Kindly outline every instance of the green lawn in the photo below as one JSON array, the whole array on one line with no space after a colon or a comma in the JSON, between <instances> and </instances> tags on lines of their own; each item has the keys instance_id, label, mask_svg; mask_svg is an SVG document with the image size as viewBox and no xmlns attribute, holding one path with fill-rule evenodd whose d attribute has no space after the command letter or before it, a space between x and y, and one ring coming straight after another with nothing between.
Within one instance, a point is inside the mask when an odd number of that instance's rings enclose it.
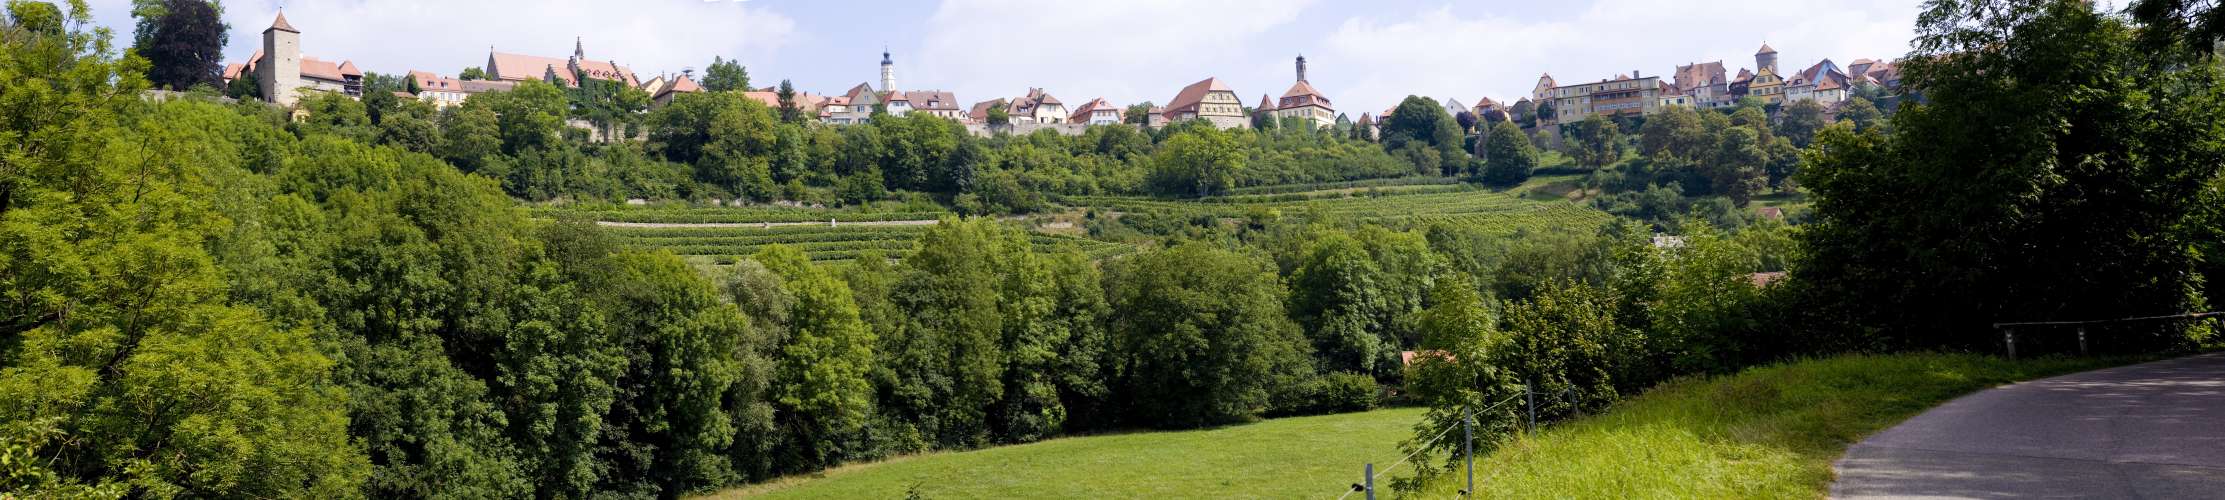
<instances>
[{"instance_id":1,"label":"green lawn","mask_svg":"<svg viewBox=\"0 0 2225 500\"><path fill-rule=\"evenodd\" d=\"M1361 475L1361 467L1370 460L1384 465L1400 457L1395 444L1410 435L1422 412L1418 409L1391 409L1352 414L1280 419L1210 430L1138 433L1072 438L965 452L933 454L837 468L818 477L795 478L723 492L713 497L820 498L852 499L901 498L914 483L927 498L1333 498Z\"/></svg>"},{"instance_id":2,"label":"green lawn","mask_svg":"<svg viewBox=\"0 0 2225 500\"><path fill-rule=\"evenodd\" d=\"M1512 442L1476 463L1480 498L1817 498L1823 496L1831 478L1830 464L1853 442L1957 396L2005 383L2120 364L2131 360L2045 360L2014 362L1982 356L1921 354L1917 355L1847 356L1765 367L1726 377L1682 380L1660 386L1599 416L1550 427L1532 437ZM1432 483L1424 498L1453 496L1462 485L1456 476Z\"/></svg>"},{"instance_id":3,"label":"green lawn","mask_svg":"<svg viewBox=\"0 0 2225 500\"><path fill-rule=\"evenodd\" d=\"M2014 362L1972 355L1909 354L1845 356L1756 368L1732 376L1673 380L1600 415L1549 427L1534 436L1519 438L1477 461L1480 498L1818 498L1830 481L1830 464L1854 441L1960 395L2005 383L2126 363L2132 360L2043 360ZM1396 442L1410 437L1419 409L1394 409L1355 414L1284 419L1211 430L1082 437L967 452L934 454L840 468L817 477L796 478L722 492L718 497L819 498L901 498L913 484L928 498L1333 498L1358 477L1361 465L1372 461L1382 468L1399 459ZM1431 483L1421 498L1453 498L1461 485L1456 474ZM1377 484L1414 473L1410 463L1393 470ZM1383 498L1399 498L1384 486Z\"/></svg>"}]
</instances>

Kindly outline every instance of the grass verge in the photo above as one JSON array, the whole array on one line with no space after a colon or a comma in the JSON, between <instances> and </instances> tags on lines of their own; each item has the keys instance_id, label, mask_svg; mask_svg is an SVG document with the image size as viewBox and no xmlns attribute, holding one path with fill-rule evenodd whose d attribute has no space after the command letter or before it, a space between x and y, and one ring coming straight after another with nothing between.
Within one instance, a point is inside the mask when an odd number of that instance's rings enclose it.
<instances>
[{"instance_id":1,"label":"grass verge","mask_svg":"<svg viewBox=\"0 0 2225 500\"><path fill-rule=\"evenodd\" d=\"M1754 368L1731 376L1677 379L1617 405L1607 413L1548 427L1535 435L1519 437L1476 462L1480 498L1819 498L1831 479L1830 465L1851 443L1955 397L2006 383L2129 363L2134 359L2049 359L2017 361L1974 355L1905 354L1841 356ZM813 476L786 479L719 492L712 498L901 498L913 487L929 498L1333 498L1358 479L1361 465L1373 461L1381 468L1402 456L1395 443L1411 437L1420 409L1391 409L1352 414L1281 419L1218 429L1079 437L965 452L937 453L842 467ZM1454 498L1462 485L1456 473L1429 483L1419 498ZM1390 473L1410 476L1412 463Z\"/></svg>"},{"instance_id":2,"label":"grass verge","mask_svg":"<svg viewBox=\"0 0 2225 500\"><path fill-rule=\"evenodd\" d=\"M1730 376L1672 381L1620 404L1604 414L1551 427L1510 442L1476 462L1479 498L1816 498L1824 496L1832 477L1831 464L1850 444L1957 396L2006 383L2135 362L2131 359L2047 359L2020 361L1973 355L1909 354L1844 356L1761 367ZM1456 495L1465 479L1453 473L1430 483L1421 497L1440 498Z\"/></svg>"},{"instance_id":3,"label":"grass verge","mask_svg":"<svg viewBox=\"0 0 2225 500\"><path fill-rule=\"evenodd\" d=\"M1036 443L962 452L930 454L836 468L817 476L791 478L720 492L710 498L903 498L914 484L926 498L1306 498L1334 497L1359 476L1362 463L1397 459L1396 443L1409 435L1422 410L1406 408L1337 415L1287 418L1206 430L1137 433L1057 439Z\"/></svg>"}]
</instances>

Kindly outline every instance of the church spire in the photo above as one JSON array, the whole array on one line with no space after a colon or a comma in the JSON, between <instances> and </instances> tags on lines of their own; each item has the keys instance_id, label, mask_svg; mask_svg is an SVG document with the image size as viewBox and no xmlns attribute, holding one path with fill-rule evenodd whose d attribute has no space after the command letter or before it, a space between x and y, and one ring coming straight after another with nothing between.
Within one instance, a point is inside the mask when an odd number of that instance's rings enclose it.
<instances>
[{"instance_id":1,"label":"church spire","mask_svg":"<svg viewBox=\"0 0 2225 500\"><path fill-rule=\"evenodd\" d=\"M583 37L575 37L575 49L574 58L582 60L585 60L584 53Z\"/></svg>"},{"instance_id":2,"label":"church spire","mask_svg":"<svg viewBox=\"0 0 2225 500\"><path fill-rule=\"evenodd\" d=\"M1296 81L1303 82L1307 81L1307 62L1305 57L1301 54L1296 59Z\"/></svg>"}]
</instances>

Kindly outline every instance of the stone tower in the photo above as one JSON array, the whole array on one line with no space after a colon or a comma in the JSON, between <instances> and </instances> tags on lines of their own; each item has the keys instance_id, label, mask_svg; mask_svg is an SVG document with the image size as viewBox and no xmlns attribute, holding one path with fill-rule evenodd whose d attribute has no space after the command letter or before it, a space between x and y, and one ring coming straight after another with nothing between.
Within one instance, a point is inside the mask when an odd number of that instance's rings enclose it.
<instances>
[{"instance_id":1,"label":"stone tower","mask_svg":"<svg viewBox=\"0 0 2225 500\"><path fill-rule=\"evenodd\" d=\"M884 48L883 59L880 64L882 92L892 92L896 91L896 81L895 70L890 53Z\"/></svg>"},{"instance_id":2,"label":"stone tower","mask_svg":"<svg viewBox=\"0 0 2225 500\"><path fill-rule=\"evenodd\" d=\"M1772 74L1777 74L1777 52L1767 44L1765 42L1756 54L1757 72L1761 72L1765 71Z\"/></svg>"},{"instance_id":3,"label":"stone tower","mask_svg":"<svg viewBox=\"0 0 2225 500\"><path fill-rule=\"evenodd\" d=\"M1299 55L1296 59L1296 81L1303 82L1307 81L1307 63L1306 59L1303 55Z\"/></svg>"},{"instance_id":4,"label":"stone tower","mask_svg":"<svg viewBox=\"0 0 2225 500\"><path fill-rule=\"evenodd\" d=\"M264 100L284 106L293 106L298 100L297 90L301 87L300 77L301 55L299 44L300 33L289 24L281 11L277 16L272 25L263 32L263 59L257 62L257 79Z\"/></svg>"}]
</instances>

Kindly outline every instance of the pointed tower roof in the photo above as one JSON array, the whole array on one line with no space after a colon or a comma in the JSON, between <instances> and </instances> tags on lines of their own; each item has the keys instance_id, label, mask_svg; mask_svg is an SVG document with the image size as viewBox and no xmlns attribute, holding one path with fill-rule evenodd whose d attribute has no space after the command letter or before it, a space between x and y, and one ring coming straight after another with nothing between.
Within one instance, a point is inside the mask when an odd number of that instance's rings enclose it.
<instances>
[{"instance_id":1,"label":"pointed tower roof","mask_svg":"<svg viewBox=\"0 0 2225 500\"><path fill-rule=\"evenodd\" d=\"M1778 52L1771 47L1765 42L1761 47L1757 53L1757 55L1764 54L1774 54Z\"/></svg>"},{"instance_id":2,"label":"pointed tower roof","mask_svg":"<svg viewBox=\"0 0 2225 500\"><path fill-rule=\"evenodd\" d=\"M281 9L277 15L273 23L266 31L267 32L274 30L299 34L300 32L291 25L284 16Z\"/></svg>"},{"instance_id":3,"label":"pointed tower roof","mask_svg":"<svg viewBox=\"0 0 2225 500\"><path fill-rule=\"evenodd\" d=\"M1255 109L1259 111L1271 111L1276 109L1275 104L1267 94L1263 94L1260 103Z\"/></svg>"}]
</instances>

